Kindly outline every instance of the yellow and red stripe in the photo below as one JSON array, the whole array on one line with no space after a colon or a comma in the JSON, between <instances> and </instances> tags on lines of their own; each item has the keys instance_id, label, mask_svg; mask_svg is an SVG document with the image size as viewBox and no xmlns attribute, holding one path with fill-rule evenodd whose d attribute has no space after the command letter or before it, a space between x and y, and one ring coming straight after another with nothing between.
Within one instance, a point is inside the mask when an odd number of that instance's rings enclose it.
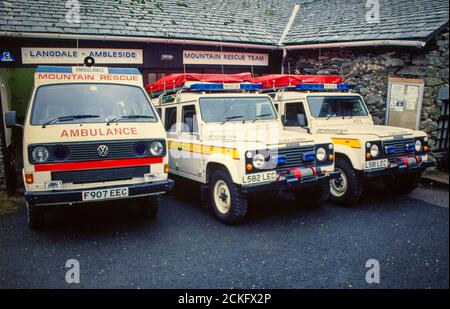
<instances>
[{"instance_id":1,"label":"yellow and red stripe","mask_svg":"<svg viewBox=\"0 0 450 309\"><path fill-rule=\"evenodd\" d=\"M359 139L340 138L332 138L333 143L336 145L340 145L347 146L353 148L359 149L361 148L361 144L359 140Z\"/></svg>"},{"instance_id":2,"label":"yellow and red stripe","mask_svg":"<svg viewBox=\"0 0 450 309\"><path fill-rule=\"evenodd\" d=\"M41 164L37 164L34 166L35 172L58 171L81 170L99 169L108 168L113 168L135 166L141 166L146 165L163 163L163 157L151 157L149 158L137 158L129 159L107 160L94 161L72 162L57 163Z\"/></svg>"}]
</instances>

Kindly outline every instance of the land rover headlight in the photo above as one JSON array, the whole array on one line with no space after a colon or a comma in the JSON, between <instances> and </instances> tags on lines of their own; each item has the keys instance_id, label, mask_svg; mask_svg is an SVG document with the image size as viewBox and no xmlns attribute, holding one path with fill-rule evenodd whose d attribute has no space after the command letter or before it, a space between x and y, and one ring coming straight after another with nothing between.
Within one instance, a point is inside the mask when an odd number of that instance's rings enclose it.
<instances>
[{"instance_id":1,"label":"land rover headlight","mask_svg":"<svg viewBox=\"0 0 450 309\"><path fill-rule=\"evenodd\" d=\"M164 147L162 143L158 141L156 141L151 143L150 148L149 150L152 155L157 156L163 155L162 154L164 150Z\"/></svg>"},{"instance_id":2,"label":"land rover headlight","mask_svg":"<svg viewBox=\"0 0 450 309\"><path fill-rule=\"evenodd\" d=\"M420 140L416 140L415 147L415 151L418 152L422 151L422 146L423 146L421 141Z\"/></svg>"},{"instance_id":3,"label":"land rover headlight","mask_svg":"<svg viewBox=\"0 0 450 309\"><path fill-rule=\"evenodd\" d=\"M316 152L316 157L318 161L324 161L327 157L327 153L325 149L323 148L318 148Z\"/></svg>"},{"instance_id":4,"label":"land rover headlight","mask_svg":"<svg viewBox=\"0 0 450 309\"><path fill-rule=\"evenodd\" d=\"M34 148L32 152L32 157L35 162L39 163L43 163L47 161L49 157L49 152L46 147L41 146L37 146L39 147Z\"/></svg>"},{"instance_id":5,"label":"land rover headlight","mask_svg":"<svg viewBox=\"0 0 450 309\"><path fill-rule=\"evenodd\" d=\"M379 148L377 144L372 144L370 148L370 153L373 158L374 158L378 157L379 153Z\"/></svg>"},{"instance_id":6,"label":"land rover headlight","mask_svg":"<svg viewBox=\"0 0 450 309\"><path fill-rule=\"evenodd\" d=\"M265 158L263 154L256 154L253 158L252 162L254 167L258 169L260 169L264 166L265 160Z\"/></svg>"}]
</instances>

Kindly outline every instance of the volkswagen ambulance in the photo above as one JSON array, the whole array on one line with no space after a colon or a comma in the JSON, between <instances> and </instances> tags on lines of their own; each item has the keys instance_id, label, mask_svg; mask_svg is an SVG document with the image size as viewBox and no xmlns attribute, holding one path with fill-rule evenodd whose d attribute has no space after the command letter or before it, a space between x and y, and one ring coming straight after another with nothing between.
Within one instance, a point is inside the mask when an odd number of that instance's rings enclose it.
<instances>
[{"instance_id":1,"label":"volkswagen ambulance","mask_svg":"<svg viewBox=\"0 0 450 309\"><path fill-rule=\"evenodd\" d=\"M43 226L45 210L52 206L103 201L134 199L129 203L136 203L147 216L155 216L157 211L156 196L170 190L174 182L168 178L168 166L167 145L164 128L143 87L142 77L137 69L123 68L39 66L35 73L35 84L23 127L23 174L29 226L33 229ZM17 126L15 112L8 112L5 116L7 125L11 127Z\"/></svg>"},{"instance_id":2,"label":"volkswagen ambulance","mask_svg":"<svg viewBox=\"0 0 450 309\"><path fill-rule=\"evenodd\" d=\"M344 84L340 76L277 75L269 75L255 78L255 82L262 83L266 93L272 96L279 110L284 125L287 130L294 132L306 132L315 136L320 135L330 137L335 145L336 159L336 168L340 173L340 177L331 181L331 200L339 204L350 205L358 201L368 180L380 180L386 183L389 189L401 193L409 193L418 186L423 171L433 164L428 143L428 137L425 132L398 127L375 125L362 97L358 94L352 92L352 85Z\"/></svg>"},{"instance_id":3,"label":"volkswagen ambulance","mask_svg":"<svg viewBox=\"0 0 450 309\"><path fill-rule=\"evenodd\" d=\"M246 217L249 194L258 195L283 191L292 192L297 201L306 206L318 206L329 198L329 181L339 176L334 170L334 147L330 139L325 136L314 137L306 133L291 132L283 128L271 99L268 95L259 93L260 85L250 83L251 74L180 74L167 76L159 81L146 87L148 92L152 94L154 104L161 115L168 135L170 172L179 177L199 183L207 204L211 206L217 219L227 224L236 224Z\"/></svg>"}]
</instances>

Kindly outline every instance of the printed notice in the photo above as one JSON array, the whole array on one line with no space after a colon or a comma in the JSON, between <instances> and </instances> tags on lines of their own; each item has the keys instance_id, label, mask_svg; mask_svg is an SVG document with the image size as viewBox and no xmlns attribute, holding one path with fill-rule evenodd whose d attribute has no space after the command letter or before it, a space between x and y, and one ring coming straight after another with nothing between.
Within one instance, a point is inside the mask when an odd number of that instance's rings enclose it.
<instances>
[{"instance_id":1,"label":"printed notice","mask_svg":"<svg viewBox=\"0 0 450 309\"><path fill-rule=\"evenodd\" d=\"M397 84L392 84L391 91L390 105L390 109L396 111L402 111L404 110L405 100L405 90L406 86L405 85Z\"/></svg>"},{"instance_id":2,"label":"printed notice","mask_svg":"<svg viewBox=\"0 0 450 309\"><path fill-rule=\"evenodd\" d=\"M406 98L406 107L405 105L406 110L412 110L410 111L416 110L418 101L419 99L419 87L417 86L409 86L407 87Z\"/></svg>"}]
</instances>

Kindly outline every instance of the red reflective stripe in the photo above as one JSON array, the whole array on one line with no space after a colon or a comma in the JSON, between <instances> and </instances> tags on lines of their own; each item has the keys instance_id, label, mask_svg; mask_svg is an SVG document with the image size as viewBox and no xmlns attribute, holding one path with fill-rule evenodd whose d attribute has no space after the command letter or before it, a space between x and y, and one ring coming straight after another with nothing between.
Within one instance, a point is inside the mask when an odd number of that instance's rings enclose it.
<instances>
[{"instance_id":1,"label":"red reflective stripe","mask_svg":"<svg viewBox=\"0 0 450 309\"><path fill-rule=\"evenodd\" d=\"M53 171L81 170L118 167L135 166L162 163L164 159L161 157L154 157L150 158L142 158L130 159L110 160L94 161L76 162L60 163L46 164L38 164L34 166L36 172Z\"/></svg>"},{"instance_id":2,"label":"red reflective stripe","mask_svg":"<svg viewBox=\"0 0 450 309\"><path fill-rule=\"evenodd\" d=\"M316 167L311 167L309 168L313 171L313 175L316 176L318 172L317 171Z\"/></svg>"}]
</instances>

